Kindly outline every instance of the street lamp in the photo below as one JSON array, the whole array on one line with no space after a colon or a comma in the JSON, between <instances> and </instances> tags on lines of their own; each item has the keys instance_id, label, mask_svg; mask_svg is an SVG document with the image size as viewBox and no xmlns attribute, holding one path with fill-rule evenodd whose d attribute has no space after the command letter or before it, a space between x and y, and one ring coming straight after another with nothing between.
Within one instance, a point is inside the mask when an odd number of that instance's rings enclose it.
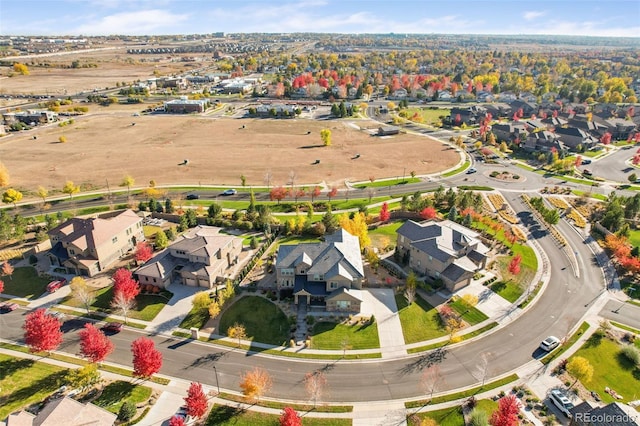
<instances>
[{"instance_id":1,"label":"street lamp","mask_svg":"<svg viewBox=\"0 0 640 426\"><path fill-rule=\"evenodd\" d=\"M220 393L220 390L218 376L217 370L215 365L213 365L213 367L215 374L216 379L217 395L221 394Z\"/></svg>"},{"instance_id":2,"label":"street lamp","mask_svg":"<svg viewBox=\"0 0 640 426\"><path fill-rule=\"evenodd\" d=\"M627 301L626 300L622 302L622 303L617 309L612 312L616 313L619 313L620 309L625 305ZM629 293L633 293L635 290L635 288L633 287L628 287L628 291Z\"/></svg>"}]
</instances>

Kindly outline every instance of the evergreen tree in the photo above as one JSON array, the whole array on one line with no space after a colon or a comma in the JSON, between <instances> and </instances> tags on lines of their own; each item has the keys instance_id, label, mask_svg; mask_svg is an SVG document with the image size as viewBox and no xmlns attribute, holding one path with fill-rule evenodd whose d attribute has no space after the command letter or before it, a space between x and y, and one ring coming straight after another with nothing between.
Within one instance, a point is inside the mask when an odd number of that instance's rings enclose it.
<instances>
[{"instance_id":1,"label":"evergreen tree","mask_svg":"<svg viewBox=\"0 0 640 426\"><path fill-rule=\"evenodd\" d=\"M448 215L448 219L452 221L456 221L458 213L456 208L454 204L449 211Z\"/></svg>"}]
</instances>

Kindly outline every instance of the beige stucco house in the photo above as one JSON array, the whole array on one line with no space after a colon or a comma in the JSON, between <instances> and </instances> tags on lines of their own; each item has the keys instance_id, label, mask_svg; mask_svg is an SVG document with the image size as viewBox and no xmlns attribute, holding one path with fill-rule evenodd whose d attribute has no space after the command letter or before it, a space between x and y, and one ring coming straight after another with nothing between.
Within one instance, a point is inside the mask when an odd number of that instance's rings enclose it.
<instances>
[{"instance_id":1,"label":"beige stucco house","mask_svg":"<svg viewBox=\"0 0 640 426\"><path fill-rule=\"evenodd\" d=\"M442 280L442 282L449 291L454 292L470 284L474 274L486 267L487 255L490 249L480 241L478 233L468 228L449 220L439 221L428 221L420 223L409 220L402 225L397 231L397 250L402 259L408 263L411 269L419 274L432 280Z\"/></svg>"},{"instance_id":2,"label":"beige stucco house","mask_svg":"<svg viewBox=\"0 0 640 426\"><path fill-rule=\"evenodd\" d=\"M48 232L52 248L47 254L52 266L65 268L67 273L72 274L91 277L106 269L123 256L135 248L137 243L145 240L142 223L142 218L131 210L125 210L113 216L84 219L80 218L73 218L54 228Z\"/></svg>"},{"instance_id":3,"label":"beige stucco house","mask_svg":"<svg viewBox=\"0 0 640 426\"><path fill-rule=\"evenodd\" d=\"M23 411L15 413L9 415L6 422L6 426L84 426L88 425L95 426L111 426L115 424L117 415L93 404L89 403L84 404L68 397L63 397L50 402L36 415Z\"/></svg>"},{"instance_id":4,"label":"beige stucco house","mask_svg":"<svg viewBox=\"0 0 640 426\"><path fill-rule=\"evenodd\" d=\"M150 284L166 289L173 280L185 285L212 288L219 282L223 282L227 278L231 278L231 268L238 263L239 257L243 247L241 238L220 233L220 228L205 226L198 226L188 231L168 247L135 271L134 275L141 285Z\"/></svg>"},{"instance_id":5,"label":"beige stucco house","mask_svg":"<svg viewBox=\"0 0 640 426\"><path fill-rule=\"evenodd\" d=\"M359 312L362 300L359 294L364 281L364 272L359 241L358 238L342 229L333 234L326 236L324 242L316 243L306 243L295 245L281 245L278 250L276 265L276 282L278 290L292 289L295 303L323 309L329 312Z\"/></svg>"}]
</instances>

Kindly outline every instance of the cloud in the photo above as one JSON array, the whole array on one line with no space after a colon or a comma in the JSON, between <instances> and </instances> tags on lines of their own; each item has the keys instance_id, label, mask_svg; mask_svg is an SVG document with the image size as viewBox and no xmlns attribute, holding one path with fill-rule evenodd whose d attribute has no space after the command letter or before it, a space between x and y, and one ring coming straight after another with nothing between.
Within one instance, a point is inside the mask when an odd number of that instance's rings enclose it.
<instances>
[{"instance_id":1,"label":"cloud","mask_svg":"<svg viewBox=\"0 0 640 426\"><path fill-rule=\"evenodd\" d=\"M89 21L70 31L75 34L99 35L102 34L126 34L137 35L165 33L172 33L171 28L175 28L176 25L185 21L189 18L189 14L178 14L172 13L166 10L154 9L129 12L125 12L109 15L99 18L94 22Z\"/></svg>"},{"instance_id":2,"label":"cloud","mask_svg":"<svg viewBox=\"0 0 640 426\"><path fill-rule=\"evenodd\" d=\"M528 21L534 20L543 16L546 15L546 11L528 11L523 14L523 18Z\"/></svg>"}]
</instances>

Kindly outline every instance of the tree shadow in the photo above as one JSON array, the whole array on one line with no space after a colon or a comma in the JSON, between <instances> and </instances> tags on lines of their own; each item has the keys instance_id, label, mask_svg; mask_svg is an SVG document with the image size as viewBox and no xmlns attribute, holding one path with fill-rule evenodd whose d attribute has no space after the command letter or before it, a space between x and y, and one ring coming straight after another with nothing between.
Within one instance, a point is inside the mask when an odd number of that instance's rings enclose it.
<instances>
[{"instance_id":1,"label":"tree shadow","mask_svg":"<svg viewBox=\"0 0 640 426\"><path fill-rule=\"evenodd\" d=\"M9 405L14 402L21 402L26 401L30 398L39 393L45 393L50 394L57 390L61 385L65 383L67 374L67 370L60 370L33 382L28 386L18 389L12 393L3 401L3 405Z\"/></svg>"},{"instance_id":2,"label":"tree shadow","mask_svg":"<svg viewBox=\"0 0 640 426\"><path fill-rule=\"evenodd\" d=\"M246 410L240 407L235 407L223 405L215 405L210 412L207 420L206 425L234 424L240 420L238 419L233 418L244 413Z\"/></svg>"},{"instance_id":3,"label":"tree shadow","mask_svg":"<svg viewBox=\"0 0 640 426\"><path fill-rule=\"evenodd\" d=\"M0 362L0 380L2 380L16 372L20 370L28 368L32 366L36 361L29 359L25 359L11 358Z\"/></svg>"},{"instance_id":4,"label":"tree shadow","mask_svg":"<svg viewBox=\"0 0 640 426\"><path fill-rule=\"evenodd\" d=\"M182 368L184 369L195 368L203 366L212 365L221 358L226 355L229 351L225 352L221 351L220 352L212 353L196 358L192 363Z\"/></svg>"},{"instance_id":5,"label":"tree shadow","mask_svg":"<svg viewBox=\"0 0 640 426\"><path fill-rule=\"evenodd\" d=\"M131 396L132 393L136 386L133 382L117 381L107 385L103 390L99 398L94 401L94 404L103 407L108 407L126 399Z\"/></svg>"},{"instance_id":6,"label":"tree shadow","mask_svg":"<svg viewBox=\"0 0 640 426\"><path fill-rule=\"evenodd\" d=\"M448 350L443 347L434 350L426 354L419 357L414 361L406 365L399 370L400 375L406 375L415 373L436 364L440 363L445 360Z\"/></svg>"},{"instance_id":7,"label":"tree shadow","mask_svg":"<svg viewBox=\"0 0 640 426\"><path fill-rule=\"evenodd\" d=\"M603 334L597 331L589 337L585 343L585 348L594 347L596 347L600 345L603 338Z\"/></svg>"}]
</instances>

